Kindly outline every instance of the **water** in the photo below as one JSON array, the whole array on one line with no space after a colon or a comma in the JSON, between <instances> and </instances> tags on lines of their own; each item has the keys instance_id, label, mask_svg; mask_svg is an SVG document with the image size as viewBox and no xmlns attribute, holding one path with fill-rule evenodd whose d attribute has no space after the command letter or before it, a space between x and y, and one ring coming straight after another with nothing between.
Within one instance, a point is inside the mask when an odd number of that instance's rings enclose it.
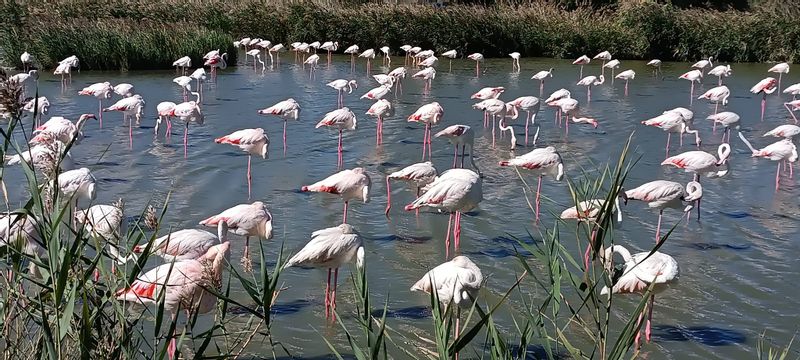
<instances>
[{"instance_id":1,"label":"water","mask_svg":"<svg viewBox=\"0 0 800 360\"><path fill-rule=\"evenodd\" d=\"M382 216L386 198L383 182L385 174L420 160L422 127L404 119L424 102L439 101L445 109L442 126L461 123L477 128L476 160L484 174L484 199L479 209L464 217L462 250L480 266L488 280L484 296L494 303L522 270L514 256L514 236L527 238L527 230L539 234L521 193L521 183L512 169L498 167L496 162L512 157L506 137L492 150L490 134L481 126L482 114L471 108L470 94L485 86L505 86L504 100L538 93L538 82L529 79L534 72L555 66L554 78L547 78L544 95L565 86L581 101L582 113L597 118L601 127L571 126L569 139L553 123L553 110L543 109L538 116L542 125L540 145L555 145L564 157L568 176L580 176L582 168L593 169L617 158L628 135L635 130L631 156L642 156L627 182L630 187L658 178L687 182L692 175L658 165L664 157L664 132L642 126L639 122L677 106L688 106L689 82L676 79L689 64L664 64L665 79L655 79L642 61L624 61L619 71L632 67L638 74L625 98L622 82L594 87L590 105L585 103L585 88L575 86L579 69L565 61L523 58L521 74L510 74L510 59L485 61L481 78L475 78L473 61L454 61L452 74L442 60L430 95L421 95L422 81L406 78L402 97L390 97L396 113L385 121L383 146L375 147L375 121L363 115L371 103L357 98L377 84L365 76L362 62L352 76L348 59L341 57L329 68L323 64L313 80L295 64L285 63L278 69L256 74L251 67L230 68L205 90L206 125L190 127L188 158L184 159L179 125L170 141L152 135L157 102L181 100L181 90L171 82L175 72L76 72L73 83L62 91L58 79L43 74L39 90L52 104L50 115L62 115L72 119L98 108L95 98L75 95L85 85L103 81L132 83L148 103L142 127L134 130L132 149L119 113L105 113L103 130L93 121L85 127L86 139L71 152L80 166L90 167L99 181L98 203L110 203L123 196L129 216L135 216L151 201L161 205L171 191L164 229L194 228L200 219L247 200L246 156L234 147L215 144L212 139L241 128L264 127L272 140L270 160L253 159L253 199L265 201L275 218L275 240L263 243L270 259L274 259L282 241L291 252L305 244L313 230L334 226L340 222L342 203L331 196L299 193L298 188L336 172L336 132L314 128L314 124L336 105L336 92L323 84L338 78L356 78L361 86L344 101L359 117L359 130L344 135L345 167L365 166L373 181L371 202L351 204L349 220L364 236L374 305L379 306L389 296L390 326L406 334L410 345L423 345L416 336L432 337L427 296L408 292L408 288L430 268L443 261L446 215L404 213L401 207L413 199L411 190L399 184L394 189L391 221ZM724 178L704 180L703 219L679 225L662 251L675 256L681 267L680 281L657 298L654 321L654 343L642 349L652 359L751 359L759 334L766 329L778 343L787 343L797 324L792 314L800 303L792 294L791 279L799 275L798 253L798 187L795 179L782 178L782 190L774 192L774 162L752 158L734 133L730 175ZM329 353L323 335L347 353L346 341L337 326L326 325L323 312L324 271L291 269L280 279L289 288L281 293L273 326L274 336L296 356L313 358ZM788 99L770 95L764 122L759 121L759 98L747 90L767 74L765 64L733 64L734 75L725 81L733 92L727 109L742 115L742 130L758 148L775 141L759 136L790 118L780 103ZM639 252L651 248L657 214L637 202L626 207L626 217L616 233L617 242ZM299 123L289 122L287 155L282 155L281 120L256 115L256 111L292 96L303 106ZM542 230L553 224L553 215L572 203L565 183L545 179ZM712 135L710 122L704 119L715 110L706 101L694 100L695 122L704 140L702 149L716 154L720 132ZM339 311L351 313L353 296L347 268L339 276ZM434 140L434 162L441 172L451 164L452 148L443 141ZM14 202L24 201L25 190L20 170L11 170L7 181ZM635 308L636 296L616 302L615 316L620 320ZM567 248L577 256L573 225L561 226ZM500 314L500 328L515 333L508 311ZM255 341L247 351L268 354L268 344ZM235 237L232 258L237 267L243 245ZM672 154L695 149L691 139L680 150L673 138ZM672 226L680 215L667 210L664 226ZM247 294L235 286L235 299L249 305ZM716 78L708 78L696 95L715 85ZM512 296L512 312L522 306L518 294ZM599 64L592 63L583 74L598 72ZM241 311L236 323L245 323L248 316ZM520 120L515 128L520 139L524 136ZM533 291L533 301L544 295ZM783 80L786 88L795 76ZM527 152L523 145L515 154Z\"/></svg>"}]
</instances>

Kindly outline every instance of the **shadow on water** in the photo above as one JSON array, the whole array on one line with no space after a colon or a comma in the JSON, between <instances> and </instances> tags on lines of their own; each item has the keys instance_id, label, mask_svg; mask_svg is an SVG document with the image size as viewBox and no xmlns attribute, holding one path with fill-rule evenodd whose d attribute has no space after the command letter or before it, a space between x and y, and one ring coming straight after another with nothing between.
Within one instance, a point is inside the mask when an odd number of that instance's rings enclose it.
<instances>
[{"instance_id":1,"label":"shadow on water","mask_svg":"<svg viewBox=\"0 0 800 360\"><path fill-rule=\"evenodd\" d=\"M547 353L543 346L539 345L531 345L527 346L525 350L524 357L521 356L520 349L519 345L514 345L510 347L511 354L514 354L514 359L524 359L528 360L545 359L549 358ZM558 350L553 349L553 359L565 359L569 358L567 354L555 352ZM488 343L487 346L491 346Z\"/></svg>"},{"instance_id":2,"label":"shadow on water","mask_svg":"<svg viewBox=\"0 0 800 360\"><path fill-rule=\"evenodd\" d=\"M425 243L433 238L430 236L423 236L409 235L411 236L396 235L392 235L382 236L371 238L377 242L391 242L398 241L408 243L412 243L416 244L421 243Z\"/></svg>"},{"instance_id":3,"label":"shadow on water","mask_svg":"<svg viewBox=\"0 0 800 360\"><path fill-rule=\"evenodd\" d=\"M724 329L706 326L680 327L665 325L653 326L653 335L654 341L691 341L710 346L724 346L745 343L747 339L746 335L740 331Z\"/></svg>"},{"instance_id":4,"label":"shadow on water","mask_svg":"<svg viewBox=\"0 0 800 360\"><path fill-rule=\"evenodd\" d=\"M424 306L413 306L399 309L387 309L386 318L402 319L411 319L416 320L428 318L432 315L431 308ZM383 317L383 309L372 311L372 316L378 318Z\"/></svg>"},{"instance_id":5,"label":"shadow on water","mask_svg":"<svg viewBox=\"0 0 800 360\"><path fill-rule=\"evenodd\" d=\"M520 244L513 238L505 236L499 236L488 240L491 242L497 244L497 246L485 247L469 253L471 255L481 255L496 258L502 258L514 256L518 254L524 257L530 257L532 254L518 245ZM532 238L525 236L523 237L518 237L521 241L532 246L534 242Z\"/></svg>"},{"instance_id":6,"label":"shadow on water","mask_svg":"<svg viewBox=\"0 0 800 360\"><path fill-rule=\"evenodd\" d=\"M746 250L750 248L750 245L742 245L719 243L692 243L690 244L685 244L684 246L694 249L701 250L716 250L720 249L739 250Z\"/></svg>"},{"instance_id":7,"label":"shadow on water","mask_svg":"<svg viewBox=\"0 0 800 360\"><path fill-rule=\"evenodd\" d=\"M311 305L310 301L303 299L298 299L283 303L281 302L275 304L271 309L273 314L278 315L282 315L298 313L303 309Z\"/></svg>"},{"instance_id":8,"label":"shadow on water","mask_svg":"<svg viewBox=\"0 0 800 360\"><path fill-rule=\"evenodd\" d=\"M292 357L288 356L276 357L275 360L331 360L338 359L338 357L331 355L319 355L321 356L306 357L300 356L302 357ZM358 359L354 355L348 354L341 354L341 358L347 360L353 360ZM240 359L264 359L261 357L240 357Z\"/></svg>"}]
</instances>

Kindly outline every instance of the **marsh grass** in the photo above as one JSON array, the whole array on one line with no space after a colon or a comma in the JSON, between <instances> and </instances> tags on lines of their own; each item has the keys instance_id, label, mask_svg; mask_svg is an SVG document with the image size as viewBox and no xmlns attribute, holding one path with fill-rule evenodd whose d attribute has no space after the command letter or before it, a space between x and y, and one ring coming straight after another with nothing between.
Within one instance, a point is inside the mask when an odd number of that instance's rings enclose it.
<instances>
[{"instance_id":1,"label":"marsh grass","mask_svg":"<svg viewBox=\"0 0 800 360\"><path fill-rule=\"evenodd\" d=\"M19 65L19 54L27 50L46 68L68 55L77 54L86 69L143 69L168 68L175 59L188 54L196 65L199 57L210 49L225 49L233 56L232 40L246 36L263 38L278 43L337 40L342 46L357 44L365 49L388 45L394 50L405 44L413 44L440 52L455 48L462 56L478 51L489 57L503 57L514 50L528 56L571 58L607 50L619 59L650 59L691 61L712 56L720 60L737 62L796 61L800 58L800 26L793 15L800 13L796 5L780 11L774 6L760 6L751 11L692 9L682 9L666 4L626 1L599 8L581 5L569 11L553 2L537 1L520 4L502 3L492 6L454 5L439 9L429 6L370 3L365 5L318 0L266 2L256 0L181 2L175 0L95 2L83 0L58 0L51 2L28 2L21 6L13 3L0 6L0 48L4 48L3 63Z\"/></svg>"}]
</instances>

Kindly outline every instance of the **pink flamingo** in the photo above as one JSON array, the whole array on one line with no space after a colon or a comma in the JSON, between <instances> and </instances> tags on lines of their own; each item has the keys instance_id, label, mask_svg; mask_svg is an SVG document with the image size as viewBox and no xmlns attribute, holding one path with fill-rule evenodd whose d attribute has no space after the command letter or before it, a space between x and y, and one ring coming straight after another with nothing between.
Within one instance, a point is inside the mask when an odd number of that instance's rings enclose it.
<instances>
[{"instance_id":1,"label":"pink flamingo","mask_svg":"<svg viewBox=\"0 0 800 360\"><path fill-rule=\"evenodd\" d=\"M703 70L706 68L711 68L713 67L712 59L714 58L710 57L706 60L701 60L693 64L691 67L696 69Z\"/></svg>"},{"instance_id":2,"label":"pink flamingo","mask_svg":"<svg viewBox=\"0 0 800 360\"><path fill-rule=\"evenodd\" d=\"M209 57L204 63L204 66L209 66L211 74L212 79L216 80L217 74L217 69L223 69L223 70L227 68L227 53L223 53L223 54Z\"/></svg>"},{"instance_id":3,"label":"pink flamingo","mask_svg":"<svg viewBox=\"0 0 800 360\"><path fill-rule=\"evenodd\" d=\"M614 77L617 79L624 80L625 82L625 88L624 92L625 96L628 96L628 87L629 81L634 79L635 77L635 71L630 69L621 72Z\"/></svg>"},{"instance_id":4,"label":"pink flamingo","mask_svg":"<svg viewBox=\"0 0 800 360\"><path fill-rule=\"evenodd\" d=\"M543 94L543 92L544 82L547 77L552 77L553 68L548 69L550 70L545 71L543 70L538 72L531 77L532 80L539 80L540 82L540 98Z\"/></svg>"},{"instance_id":5,"label":"pink flamingo","mask_svg":"<svg viewBox=\"0 0 800 360\"><path fill-rule=\"evenodd\" d=\"M724 128L722 142L730 142L730 128L734 127L738 129L740 127L739 123L740 119L739 115L733 112L722 112L708 116L707 119L714 121L714 126L715 128L717 123L725 127ZM727 133L727 141L725 140Z\"/></svg>"},{"instance_id":6,"label":"pink flamingo","mask_svg":"<svg viewBox=\"0 0 800 360\"><path fill-rule=\"evenodd\" d=\"M764 134L763 137L771 136L773 137L793 139L795 136L800 135L800 128L796 125L786 124L778 126L772 130Z\"/></svg>"},{"instance_id":7,"label":"pink flamingo","mask_svg":"<svg viewBox=\"0 0 800 360\"><path fill-rule=\"evenodd\" d=\"M382 99L385 96L391 91L391 85L381 85L368 91L368 92L361 96L361 99L376 100Z\"/></svg>"},{"instance_id":8,"label":"pink flamingo","mask_svg":"<svg viewBox=\"0 0 800 360\"><path fill-rule=\"evenodd\" d=\"M343 158L342 135L344 130L350 130L352 131L356 130L357 124L357 120L355 114L346 107L341 108L327 113L320 122L318 122L315 128L319 128L325 126L338 129L339 134L338 139L338 147L337 151L338 155L337 167L341 169L344 165Z\"/></svg>"},{"instance_id":9,"label":"pink flamingo","mask_svg":"<svg viewBox=\"0 0 800 360\"><path fill-rule=\"evenodd\" d=\"M185 229L172 232L155 239L150 243L134 246L132 250L134 254L143 254L149 245L149 253L161 257L167 262L181 261L194 259L198 259L203 255L212 247L219 244L223 241L225 235L222 231L227 231L227 225L223 222L218 223L218 236L204 230L192 229Z\"/></svg>"},{"instance_id":10,"label":"pink flamingo","mask_svg":"<svg viewBox=\"0 0 800 360\"><path fill-rule=\"evenodd\" d=\"M251 267L251 262L249 256L249 237L254 236L268 240L273 238L273 217L263 202L257 201L250 204L240 204L227 209L200 222L199 224L208 227L219 227L221 222L225 223L225 227L237 235L245 237L245 246L241 262L248 271Z\"/></svg>"},{"instance_id":11,"label":"pink flamingo","mask_svg":"<svg viewBox=\"0 0 800 360\"><path fill-rule=\"evenodd\" d=\"M159 116L175 117L184 122L184 157L187 157L188 153L188 131L190 123L195 123L201 126L204 122L204 116L198 104L194 101L179 103L174 108L164 113L160 113Z\"/></svg>"},{"instance_id":12,"label":"pink flamingo","mask_svg":"<svg viewBox=\"0 0 800 360\"><path fill-rule=\"evenodd\" d=\"M402 93L402 79L406 78L407 72L407 71L405 67L397 67L388 73L388 75L394 78L395 88L395 94L396 96L399 88L400 93Z\"/></svg>"},{"instance_id":13,"label":"pink flamingo","mask_svg":"<svg viewBox=\"0 0 800 360\"><path fill-rule=\"evenodd\" d=\"M339 108L343 107L343 93L346 88L348 94L352 93L353 89L358 87L357 81L353 79L354 80L337 79L326 84L326 86L330 87L337 90L338 96L338 101L337 105Z\"/></svg>"},{"instance_id":14,"label":"pink flamingo","mask_svg":"<svg viewBox=\"0 0 800 360\"><path fill-rule=\"evenodd\" d=\"M556 115L555 119L560 128L560 125L562 120L561 111L557 101L566 98L571 98L571 93L567 90L562 88L553 92L544 102L549 106L556 107Z\"/></svg>"},{"instance_id":15,"label":"pink flamingo","mask_svg":"<svg viewBox=\"0 0 800 360\"><path fill-rule=\"evenodd\" d=\"M596 223L597 217L602 209L606 207L606 199L590 199L578 203L574 206L566 209L560 214L560 219L565 220L569 220L574 219L580 222ZM597 234L597 226L593 225L589 243L584 253L584 261L585 269L588 271L592 245L595 241ZM611 207L612 216L615 212L617 217L617 222L622 222L622 212L619 206L619 200L616 196Z\"/></svg>"},{"instance_id":16,"label":"pink flamingo","mask_svg":"<svg viewBox=\"0 0 800 360\"><path fill-rule=\"evenodd\" d=\"M76 123L74 123L62 117L53 117L43 124L35 129L34 133L40 134L31 138L31 142L40 142L44 140L44 136L50 135L64 144L68 144L73 141L77 144L83 137L82 129L88 119L94 119L96 118L94 114L82 114ZM42 133L48 133L45 135Z\"/></svg>"},{"instance_id":17,"label":"pink flamingo","mask_svg":"<svg viewBox=\"0 0 800 360\"><path fill-rule=\"evenodd\" d=\"M701 141L698 130L691 130L686 122L679 112L672 111L667 111L661 115L641 122L642 124L659 128L668 133L665 149L668 157L669 155L669 148L671 136L671 133L680 133L680 144L682 147L682 139L684 134L694 134L697 146L701 146Z\"/></svg>"},{"instance_id":18,"label":"pink flamingo","mask_svg":"<svg viewBox=\"0 0 800 360\"><path fill-rule=\"evenodd\" d=\"M424 80L424 84L423 93L426 94L430 93L431 86L432 84L432 80L435 79L436 74L436 70L432 67L427 67L413 74L411 78L418 78Z\"/></svg>"},{"instance_id":19,"label":"pink flamingo","mask_svg":"<svg viewBox=\"0 0 800 360\"><path fill-rule=\"evenodd\" d=\"M438 137L446 138L450 143L454 145L454 153L453 168L464 167L464 160L466 148L468 145L470 153L470 161L472 166L480 176L481 173L474 161L473 153L474 151L474 132L468 125L452 125L436 133L435 137L440 138ZM461 159L460 166L457 166L457 162L459 151L459 146L461 146Z\"/></svg>"},{"instance_id":20,"label":"pink flamingo","mask_svg":"<svg viewBox=\"0 0 800 360\"><path fill-rule=\"evenodd\" d=\"M366 113L366 115L372 116L377 118L376 131L376 144L378 145L382 144L383 134L382 127L383 129L383 122L384 118L390 114L392 110L391 104L388 100L384 99L380 99L371 106Z\"/></svg>"},{"instance_id":21,"label":"pink flamingo","mask_svg":"<svg viewBox=\"0 0 800 360\"><path fill-rule=\"evenodd\" d=\"M494 98L485 100L473 105L473 109L479 110L489 115L492 120L492 147L495 147L495 131L497 119L499 117L501 121L507 116L513 116L516 112L516 108L512 106L510 109L511 113L509 115L508 109L503 101Z\"/></svg>"},{"instance_id":22,"label":"pink flamingo","mask_svg":"<svg viewBox=\"0 0 800 360\"><path fill-rule=\"evenodd\" d=\"M301 109L299 105L293 98L289 98L278 103L272 106L258 111L258 114L263 115L275 115L280 117L284 120L283 129L283 141L284 157L286 154L287 147L286 134L287 123L289 119L298 120L300 111Z\"/></svg>"},{"instance_id":23,"label":"pink flamingo","mask_svg":"<svg viewBox=\"0 0 800 360\"><path fill-rule=\"evenodd\" d=\"M718 146L717 153L718 158L713 155L703 151L688 151L665 159L661 164L675 167L694 174L693 178L697 183L700 179L700 175L704 174L710 178L717 178L726 176L729 171L729 160L731 149L730 144L724 143ZM700 219L700 205L701 201L698 198L697 205L697 218Z\"/></svg>"},{"instance_id":24,"label":"pink flamingo","mask_svg":"<svg viewBox=\"0 0 800 360\"><path fill-rule=\"evenodd\" d=\"M601 69L601 74L604 75L604 71L606 67L606 62L612 59L612 54L608 51L602 51L593 57L594 60L602 60Z\"/></svg>"},{"instance_id":25,"label":"pink flamingo","mask_svg":"<svg viewBox=\"0 0 800 360\"><path fill-rule=\"evenodd\" d=\"M385 210L385 214L387 217L391 208L391 191L390 180L398 180L406 182L413 185L416 189L415 196L419 197L421 189L434 181L438 175L438 173L436 169L430 161L425 162L416 163L394 172L386 176L387 199L387 205Z\"/></svg>"},{"instance_id":26,"label":"pink flamingo","mask_svg":"<svg viewBox=\"0 0 800 360\"><path fill-rule=\"evenodd\" d=\"M449 258L450 236L451 225L454 229L454 251L458 252L460 245L461 221L461 214L476 207L482 199L482 180L476 172L465 169L451 169L442 173L435 181L430 184L424 193L411 203L405 206L406 212L424 207L450 212L450 216L445 243L446 247L446 258Z\"/></svg>"},{"instance_id":27,"label":"pink flamingo","mask_svg":"<svg viewBox=\"0 0 800 360\"><path fill-rule=\"evenodd\" d=\"M359 50L359 46L357 45L351 45L351 46L345 49L344 52L346 54L350 54L351 56L351 71L355 71L355 55L358 54Z\"/></svg>"},{"instance_id":28,"label":"pink flamingo","mask_svg":"<svg viewBox=\"0 0 800 360\"><path fill-rule=\"evenodd\" d=\"M795 124L797 124L798 120L796 116L794 115L794 111L796 111L800 110L800 100L792 100L792 101L784 103L784 107L787 109L794 120Z\"/></svg>"},{"instance_id":29,"label":"pink flamingo","mask_svg":"<svg viewBox=\"0 0 800 360\"><path fill-rule=\"evenodd\" d=\"M591 59L587 57L589 56L583 55L578 58L571 63L574 65L580 65L579 79L583 79L583 69L584 65L589 64L591 60Z\"/></svg>"},{"instance_id":30,"label":"pink flamingo","mask_svg":"<svg viewBox=\"0 0 800 360\"><path fill-rule=\"evenodd\" d=\"M443 53L442 52L440 56L448 58L449 70L449 72L452 72L452 59L456 58L457 56L457 51L453 49L447 51Z\"/></svg>"},{"instance_id":31,"label":"pink flamingo","mask_svg":"<svg viewBox=\"0 0 800 360\"><path fill-rule=\"evenodd\" d=\"M525 145L528 146L529 130L529 125L535 125L535 120L540 108L541 103L540 99L534 96L522 96L508 103L517 108L526 112L525 129ZM536 138L534 138L534 146L536 142ZM538 134L538 127L537 132Z\"/></svg>"},{"instance_id":32,"label":"pink flamingo","mask_svg":"<svg viewBox=\"0 0 800 360\"><path fill-rule=\"evenodd\" d=\"M132 124L131 117L135 117L137 126L139 124L142 116L145 103L142 97L139 94L124 98L109 107L102 109L102 112L113 111L119 111L123 113L123 123L126 119L128 120L129 134L129 142L132 147Z\"/></svg>"},{"instance_id":33,"label":"pink flamingo","mask_svg":"<svg viewBox=\"0 0 800 360\"><path fill-rule=\"evenodd\" d=\"M226 242L209 248L203 256L198 259L163 264L139 276L130 286L115 293L116 299L147 304L156 304L163 298L164 309L173 313L174 322L178 311L184 310L190 313L202 314L210 312L216 308L217 297L211 292L207 290L210 284L221 284L222 273L229 250L229 243ZM177 350L174 336L171 332L169 336L168 354L170 359L174 358Z\"/></svg>"},{"instance_id":34,"label":"pink flamingo","mask_svg":"<svg viewBox=\"0 0 800 360\"><path fill-rule=\"evenodd\" d=\"M718 77L718 86L722 86L722 77L728 77L730 76L732 71L730 65L719 65L715 67L708 71L708 75L713 75Z\"/></svg>"},{"instance_id":35,"label":"pink flamingo","mask_svg":"<svg viewBox=\"0 0 800 360\"><path fill-rule=\"evenodd\" d=\"M166 137L170 137L171 133L172 121L171 116L163 115L171 112L177 104L168 101L166 102L160 102L156 107L158 115L154 129L154 135L157 136L162 122L166 122Z\"/></svg>"},{"instance_id":36,"label":"pink flamingo","mask_svg":"<svg viewBox=\"0 0 800 360\"><path fill-rule=\"evenodd\" d=\"M431 102L433 103L426 104L422 106L406 119L410 122L417 122L424 123L425 127L423 137L422 159L425 160L425 155L426 145L428 148L428 157L431 158L431 127L439 123L444 113L444 110L438 102Z\"/></svg>"},{"instance_id":37,"label":"pink flamingo","mask_svg":"<svg viewBox=\"0 0 800 360\"><path fill-rule=\"evenodd\" d=\"M715 115L718 111L718 108L721 103L724 107L727 103L730 95L730 91L728 87L724 85L722 85L710 89L703 94L698 97L698 99L706 99L715 104Z\"/></svg>"},{"instance_id":38,"label":"pink flamingo","mask_svg":"<svg viewBox=\"0 0 800 360\"><path fill-rule=\"evenodd\" d=\"M771 77L764 78L760 81L750 89L750 92L754 94L762 94L761 107L761 121L763 121L765 108L766 104L766 95L771 94L777 90L777 80Z\"/></svg>"},{"instance_id":39,"label":"pink flamingo","mask_svg":"<svg viewBox=\"0 0 800 360\"><path fill-rule=\"evenodd\" d=\"M697 82L699 83L702 79L703 75L702 71L698 70L691 70L679 76L679 79L689 80L691 84L690 93L690 106L692 105L694 97L694 83Z\"/></svg>"},{"instance_id":40,"label":"pink flamingo","mask_svg":"<svg viewBox=\"0 0 800 360\"><path fill-rule=\"evenodd\" d=\"M611 290L612 293L643 293L653 284L655 290L651 294L648 306L648 316L645 331L645 337L648 343L651 339L651 324L655 293L662 290L664 286L677 278L679 271L678 265L674 258L666 254L656 251L652 255L650 251L642 252L631 255L629 251L620 245L613 245L605 250L603 258L607 271L613 272L613 252L622 255L625 262L621 277L617 279ZM641 335L638 331L635 341L638 350ZM601 290L601 295L609 294L609 290L605 285ZM641 313L636 328L640 328L644 313Z\"/></svg>"},{"instance_id":41,"label":"pink flamingo","mask_svg":"<svg viewBox=\"0 0 800 360\"><path fill-rule=\"evenodd\" d=\"M542 178L547 175L554 177L557 182L562 180L564 173L564 168L562 159L560 155L553 146L545 148L537 148L525 154L518 156L507 161L500 161L499 166L509 166L520 167L523 169L531 171L538 179L535 202L535 217L538 222L540 215L540 197Z\"/></svg>"},{"instance_id":42,"label":"pink flamingo","mask_svg":"<svg viewBox=\"0 0 800 360\"><path fill-rule=\"evenodd\" d=\"M480 62L483 61L484 57L481 53L473 53L467 56L467 58L471 60L476 61L476 77L480 77Z\"/></svg>"},{"instance_id":43,"label":"pink flamingo","mask_svg":"<svg viewBox=\"0 0 800 360\"><path fill-rule=\"evenodd\" d=\"M359 56L360 57L366 58L366 70L367 74L371 74L371 60L375 58L376 57L376 53L373 48L372 50L371 48L362 52Z\"/></svg>"},{"instance_id":44,"label":"pink flamingo","mask_svg":"<svg viewBox=\"0 0 800 360\"><path fill-rule=\"evenodd\" d=\"M228 144L237 146L242 150L248 154L247 171L248 193L248 200L250 199L251 193L251 161L252 155L260 156L264 159L268 158L269 139L262 128L256 128L254 129L245 129L236 131L228 135L215 139L215 142L219 144Z\"/></svg>"},{"instance_id":45,"label":"pink flamingo","mask_svg":"<svg viewBox=\"0 0 800 360\"><path fill-rule=\"evenodd\" d=\"M587 102L591 102L591 86L595 86L600 85L604 83L605 79L604 75L600 75L599 77L591 75L593 76L588 76L583 78L577 82L577 85L582 86L587 86Z\"/></svg>"},{"instance_id":46,"label":"pink flamingo","mask_svg":"<svg viewBox=\"0 0 800 360\"><path fill-rule=\"evenodd\" d=\"M98 99L99 104L98 109L99 118L100 124L100 128L102 128L102 119L103 99L110 99L114 91L114 89L109 82L105 82L101 83L96 83L82 89L78 94L81 95L88 95L93 96Z\"/></svg>"},{"instance_id":47,"label":"pink flamingo","mask_svg":"<svg viewBox=\"0 0 800 360\"><path fill-rule=\"evenodd\" d=\"M779 74L778 83L778 92L782 91L781 90L781 82L782 76L784 73L788 74L790 70L790 66L788 63L784 62L775 65L768 70L768 72L777 73Z\"/></svg>"},{"instance_id":48,"label":"pink flamingo","mask_svg":"<svg viewBox=\"0 0 800 360\"><path fill-rule=\"evenodd\" d=\"M778 162L775 178L775 191L779 191L779 181L781 166L781 161L789 161L790 165L798 160L798 153L796 147L791 139L783 139L758 150L754 148L740 131L739 136L742 140L752 152L752 157L759 157ZM792 172L789 176L793 176L793 169Z\"/></svg>"},{"instance_id":49,"label":"pink flamingo","mask_svg":"<svg viewBox=\"0 0 800 360\"><path fill-rule=\"evenodd\" d=\"M331 63L331 54L338 49L338 42L335 42L327 41L320 46L320 49L327 51L327 64L330 65Z\"/></svg>"},{"instance_id":50,"label":"pink flamingo","mask_svg":"<svg viewBox=\"0 0 800 360\"><path fill-rule=\"evenodd\" d=\"M666 208L682 209L687 214L693 207L691 204L684 207L684 203L692 203L702 198L702 187L699 182L692 181L687 184L685 190L681 184L676 182L663 180L656 180L641 185L633 189L625 191L624 189L619 192L626 204L630 199L647 202L650 209L658 209L659 213L655 235L657 244L661 242L660 232L663 212Z\"/></svg>"},{"instance_id":51,"label":"pink flamingo","mask_svg":"<svg viewBox=\"0 0 800 360\"><path fill-rule=\"evenodd\" d=\"M353 226L343 223L338 226L314 231L311 235L311 240L299 251L287 261L284 269L295 266L303 266L328 269L328 274L325 295L325 313L326 319L330 318L335 322L336 294L338 279L338 268L351 261L355 256L358 269L363 269L365 253L363 243L358 233ZM334 276L333 285L331 287L331 275L332 271Z\"/></svg>"},{"instance_id":52,"label":"pink flamingo","mask_svg":"<svg viewBox=\"0 0 800 360\"><path fill-rule=\"evenodd\" d=\"M301 192L316 192L340 195L344 202L343 218L342 223L347 223L347 213L349 201L355 199L360 199L366 204L369 200L369 191L371 184L371 179L363 168L360 167L356 168L343 170L313 184L306 186L302 186Z\"/></svg>"}]
</instances>

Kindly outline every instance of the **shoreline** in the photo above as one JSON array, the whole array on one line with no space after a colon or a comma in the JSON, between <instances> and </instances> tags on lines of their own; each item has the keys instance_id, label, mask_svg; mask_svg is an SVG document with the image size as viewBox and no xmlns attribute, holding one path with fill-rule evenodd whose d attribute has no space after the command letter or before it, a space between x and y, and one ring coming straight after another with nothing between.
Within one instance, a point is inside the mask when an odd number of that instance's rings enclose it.
<instances>
[{"instance_id":1,"label":"shoreline","mask_svg":"<svg viewBox=\"0 0 800 360\"><path fill-rule=\"evenodd\" d=\"M214 0L204 6L161 0L146 4L126 0L113 4L97 4L78 1L60 0L54 4L1 5L0 16L5 25L0 32L0 48L5 49L1 64L21 68L18 56L24 51L31 52L45 70L64 57L75 54L80 58L82 69L113 70L169 69L176 58L189 55L196 67L203 53L218 48L231 55L230 64L236 63L233 41L245 37L256 37L287 45L291 42L339 41L339 53L350 44L358 44L363 49L389 46L395 55L403 55L399 47L407 43L440 53L455 48L461 57L478 51L488 58L502 58L515 51L526 57L573 59L585 54L591 56L607 49L619 60L645 60L656 58L665 61L689 62L710 57L723 62L793 62L800 59L800 49L791 45L800 43L800 25L789 13L779 14L757 11L686 9L651 3L626 3L610 8L565 10L546 3L520 7L504 5L491 7L454 5L439 9L423 5L372 5L329 7L313 2L286 5L247 0L226 3ZM43 13L42 5L53 11Z\"/></svg>"}]
</instances>

